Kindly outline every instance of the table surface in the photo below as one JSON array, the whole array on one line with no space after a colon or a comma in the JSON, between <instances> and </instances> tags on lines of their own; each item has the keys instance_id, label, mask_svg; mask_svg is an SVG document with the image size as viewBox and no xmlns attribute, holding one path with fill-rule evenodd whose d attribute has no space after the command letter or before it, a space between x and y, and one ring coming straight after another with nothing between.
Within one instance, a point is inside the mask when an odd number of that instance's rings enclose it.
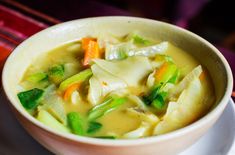
<instances>
[{"instance_id":1,"label":"table surface","mask_svg":"<svg viewBox=\"0 0 235 155\"><path fill-rule=\"evenodd\" d=\"M3 92L3 90L0 90L0 155L47 155L51 155L51 153L49 152L35 141L23 128L16 119L13 114L11 110L7 100ZM25 146L28 146L29 149L25 150Z\"/></svg>"}]
</instances>

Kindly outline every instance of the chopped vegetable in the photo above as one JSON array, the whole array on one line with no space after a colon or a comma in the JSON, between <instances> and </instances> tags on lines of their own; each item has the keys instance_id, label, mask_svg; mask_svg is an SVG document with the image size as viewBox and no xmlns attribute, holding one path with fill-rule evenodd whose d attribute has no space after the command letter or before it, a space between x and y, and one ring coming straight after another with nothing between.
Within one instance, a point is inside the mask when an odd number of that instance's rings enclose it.
<instances>
[{"instance_id":1,"label":"chopped vegetable","mask_svg":"<svg viewBox=\"0 0 235 155\"><path fill-rule=\"evenodd\" d=\"M110 96L110 98L109 96L106 100L105 99L103 103L96 106L91 109L88 114L88 119L90 120L94 120L112 111L116 109L121 105L125 103L128 100L125 98L118 98Z\"/></svg>"},{"instance_id":2,"label":"chopped vegetable","mask_svg":"<svg viewBox=\"0 0 235 155\"><path fill-rule=\"evenodd\" d=\"M67 133L70 133L70 130L65 126L56 120L51 114L44 110L40 110L37 116L37 119L41 122L47 126L48 126L56 130Z\"/></svg>"},{"instance_id":3,"label":"chopped vegetable","mask_svg":"<svg viewBox=\"0 0 235 155\"><path fill-rule=\"evenodd\" d=\"M149 95L147 95L143 96L143 100L146 105L151 105L152 102L157 96L161 87L162 86L157 86L153 88Z\"/></svg>"},{"instance_id":4,"label":"chopped vegetable","mask_svg":"<svg viewBox=\"0 0 235 155\"><path fill-rule=\"evenodd\" d=\"M106 45L105 54L105 59L108 60L118 60L127 58L128 54L127 56L128 51L132 48L132 44L129 42L125 43L121 43L116 45L108 44Z\"/></svg>"},{"instance_id":5,"label":"chopped vegetable","mask_svg":"<svg viewBox=\"0 0 235 155\"><path fill-rule=\"evenodd\" d=\"M137 107L133 108L129 108L128 107L127 112L130 116L134 116L140 118L140 120L146 122L150 124L154 124L154 125L160 121L160 119L154 114L148 110L141 109L140 107Z\"/></svg>"},{"instance_id":6,"label":"chopped vegetable","mask_svg":"<svg viewBox=\"0 0 235 155\"><path fill-rule=\"evenodd\" d=\"M86 45L82 45L85 50L84 58L83 63L84 66L88 66L91 59L98 58L100 57L100 53L98 43L96 41L90 40L87 45L85 44Z\"/></svg>"},{"instance_id":7,"label":"chopped vegetable","mask_svg":"<svg viewBox=\"0 0 235 155\"><path fill-rule=\"evenodd\" d=\"M135 44L148 45L151 43L150 41L137 34L134 34L130 37L134 40L133 41Z\"/></svg>"},{"instance_id":8,"label":"chopped vegetable","mask_svg":"<svg viewBox=\"0 0 235 155\"><path fill-rule=\"evenodd\" d=\"M43 96L44 92L43 90L36 88L26 91L18 93L17 95L20 101L24 108L27 108L25 109L30 110L36 108L38 105Z\"/></svg>"},{"instance_id":9,"label":"chopped vegetable","mask_svg":"<svg viewBox=\"0 0 235 155\"><path fill-rule=\"evenodd\" d=\"M57 88L55 84L52 84L50 85L44 89L45 93L44 94L44 100L49 99L47 98L51 97L51 95L54 95L56 91Z\"/></svg>"},{"instance_id":10,"label":"chopped vegetable","mask_svg":"<svg viewBox=\"0 0 235 155\"><path fill-rule=\"evenodd\" d=\"M68 99L75 90L79 88L80 84L81 83L75 83L71 85L65 90L64 97L63 95L64 100L68 100Z\"/></svg>"},{"instance_id":11,"label":"chopped vegetable","mask_svg":"<svg viewBox=\"0 0 235 155\"><path fill-rule=\"evenodd\" d=\"M159 43L159 44L146 47L141 48L137 48L129 50L130 51L126 54L129 56L141 56L154 57L158 54L163 54L167 51L169 44L168 42L163 42Z\"/></svg>"},{"instance_id":12,"label":"chopped vegetable","mask_svg":"<svg viewBox=\"0 0 235 155\"><path fill-rule=\"evenodd\" d=\"M95 64L91 66L91 67L93 74L89 81L90 85L89 91L88 94L88 100L89 100L91 104L95 105L99 103L102 99L102 97L106 95L112 91L118 90L123 88L127 87L127 85L123 80L118 78L115 76L104 70L100 67L97 65Z\"/></svg>"},{"instance_id":13,"label":"chopped vegetable","mask_svg":"<svg viewBox=\"0 0 235 155\"><path fill-rule=\"evenodd\" d=\"M48 77L49 76L45 73L41 72L37 73L36 73L27 77L26 80L30 82L36 83L47 79Z\"/></svg>"},{"instance_id":14,"label":"chopped vegetable","mask_svg":"<svg viewBox=\"0 0 235 155\"><path fill-rule=\"evenodd\" d=\"M93 105L95 105L99 103L101 99L103 92L103 88L101 84L100 85L100 81L95 77L97 76L92 76L89 80L89 84L90 86L88 92L87 100Z\"/></svg>"},{"instance_id":15,"label":"chopped vegetable","mask_svg":"<svg viewBox=\"0 0 235 155\"><path fill-rule=\"evenodd\" d=\"M89 111L88 115L88 119L90 120L94 120L104 115L106 109L104 108L105 106L113 101L113 99L114 98L110 97L106 99L102 102L102 103L94 107Z\"/></svg>"},{"instance_id":16,"label":"chopped vegetable","mask_svg":"<svg viewBox=\"0 0 235 155\"><path fill-rule=\"evenodd\" d=\"M176 103L174 102L170 102L172 103L168 105L168 107L167 111L162 121L157 124L154 130L154 134L157 135L172 131L180 128L185 126L194 121L203 115L205 110L205 107L202 101L203 101L203 88L200 81L198 77L194 77L188 86L180 95Z\"/></svg>"},{"instance_id":17,"label":"chopped vegetable","mask_svg":"<svg viewBox=\"0 0 235 155\"><path fill-rule=\"evenodd\" d=\"M73 84L76 83L80 83L84 81L89 78L92 74L91 70L89 69L85 69L87 70L84 70L79 73L74 75L69 78L68 78L62 82L61 83L59 87L59 89L63 91Z\"/></svg>"},{"instance_id":18,"label":"chopped vegetable","mask_svg":"<svg viewBox=\"0 0 235 155\"><path fill-rule=\"evenodd\" d=\"M151 104L151 105L157 109L158 111L162 111L165 107L166 109L165 103L165 99L167 95L167 93L166 92L162 92L158 94L156 98L155 98Z\"/></svg>"},{"instance_id":19,"label":"chopped vegetable","mask_svg":"<svg viewBox=\"0 0 235 155\"><path fill-rule=\"evenodd\" d=\"M42 105L40 108L38 108L39 111L43 109L44 110L45 110L51 114L53 116L60 122L65 125L67 125L67 119L65 110L64 106L64 102L63 102L62 98L56 95L54 91L54 94L51 94L47 97L43 97L45 98L41 101Z\"/></svg>"},{"instance_id":20,"label":"chopped vegetable","mask_svg":"<svg viewBox=\"0 0 235 155\"><path fill-rule=\"evenodd\" d=\"M174 88L169 91L169 97L172 98L179 95L183 90L187 88L187 87L195 77L199 77L201 74L203 70L202 69L201 65L200 65L195 68L183 78L184 79L180 81Z\"/></svg>"},{"instance_id":21,"label":"chopped vegetable","mask_svg":"<svg viewBox=\"0 0 235 155\"><path fill-rule=\"evenodd\" d=\"M206 75L205 71L204 71L200 74L199 79L202 81L205 79Z\"/></svg>"},{"instance_id":22,"label":"chopped vegetable","mask_svg":"<svg viewBox=\"0 0 235 155\"><path fill-rule=\"evenodd\" d=\"M135 95L130 94L127 96L129 100L133 102L140 108L144 110L147 110L147 108L145 104L141 99L141 98Z\"/></svg>"},{"instance_id":23,"label":"chopped vegetable","mask_svg":"<svg viewBox=\"0 0 235 155\"><path fill-rule=\"evenodd\" d=\"M102 126L102 124L97 122L91 121L93 122L89 122L89 124L87 132L88 133L90 134L98 131Z\"/></svg>"},{"instance_id":24,"label":"chopped vegetable","mask_svg":"<svg viewBox=\"0 0 235 155\"><path fill-rule=\"evenodd\" d=\"M155 76L155 81L156 85L160 85L161 83L164 84L166 83L176 74L177 70L177 66L175 64L168 62L166 62L156 71Z\"/></svg>"},{"instance_id":25,"label":"chopped vegetable","mask_svg":"<svg viewBox=\"0 0 235 155\"><path fill-rule=\"evenodd\" d=\"M171 83L175 84L179 78L180 74L180 73L179 69L177 69L174 74L169 80L168 82Z\"/></svg>"},{"instance_id":26,"label":"chopped vegetable","mask_svg":"<svg viewBox=\"0 0 235 155\"><path fill-rule=\"evenodd\" d=\"M52 66L50 69L49 67L48 73L50 80L51 80L55 83L58 83L62 81L64 77L64 71L65 73L64 69L64 65L56 65Z\"/></svg>"},{"instance_id":27,"label":"chopped vegetable","mask_svg":"<svg viewBox=\"0 0 235 155\"><path fill-rule=\"evenodd\" d=\"M75 105L75 104L79 104L77 103L82 102L82 100L79 92L77 91L73 91L73 92L70 97L70 99L71 103Z\"/></svg>"},{"instance_id":28,"label":"chopped vegetable","mask_svg":"<svg viewBox=\"0 0 235 155\"><path fill-rule=\"evenodd\" d=\"M150 124L145 122L142 122L139 128L138 128L123 135L123 138L133 139L138 138L144 137L148 135L147 131L149 130L150 126Z\"/></svg>"},{"instance_id":29,"label":"chopped vegetable","mask_svg":"<svg viewBox=\"0 0 235 155\"><path fill-rule=\"evenodd\" d=\"M96 41L96 39L94 38L82 38L82 48L83 50L87 50L89 45L90 41Z\"/></svg>"},{"instance_id":30,"label":"chopped vegetable","mask_svg":"<svg viewBox=\"0 0 235 155\"><path fill-rule=\"evenodd\" d=\"M134 44L141 45L146 45L144 46L151 44L151 41L145 38L137 32L133 32L133 33L128 34L125 39L126 41L130 41L134 43Z\"/></svg>"},{"instance_id":31,"label":"chopped vegetable","mask_svg":"<svg viewBox=\"0 0 235 155\"><path fill-rule=\"evenodd\" d=\"M141 80L142 80L152 71L152 67L148 58L147 57L139 56L132 56L134 57L129 57L126 59L121 60L117 61L109 61L101 59L94 59L95 64L96 64L101 68L114 76L125 81L128 86L138 86Z\"/></svg>"},{"instance_id":32,"label":"chopped vegetable","mask_svg":"<svg viewBox=\"0 0 235 155\"><path fill-rule=\"evenodd\" d=\"M68 124L74 134L80 135L84 135L85 134L84 129L84 125L83 125L84 123L80 115L78 114L80 113L75 112L71 112L67 114Z\"/></svg>"},{"instance_id":33,"label":"chopped vegetable","mask_svg":"<svg viewBox=\"0 0 235 155\"><path fill-rule=\"evenodd\" d=\"M148 105L152 105L155 109L159 111L159 112L165 109L166 108L165 105L165 101L167 94L167 93L162 91L162 88L163 84L161 84L159 85L154 87L150 93L149 95L146 95L142 97L145 104Z\"/></svg>"},{"instance_id":34,"label":"chopped vegetable","mask_svg":"<svg viewBox=\"0 0 235 155\"><path fill-rule=\"evenodd\" d=\"M172 57L171 57L167 55L159 54L155 56L155 61L160 61L173 62L173 61Z\"/></svg>"},{"instance_id":35,"label":"chopped vegetable","mask_svg":"<svg viewBox=\"0 0 235 155\"><path fill-rule=\"evenodd\" d=\"M73 63L75 62L71 63L65 63L64 66L65 73L64 74L64 79L65 79L73 75L74 75L80 71L81 67L82 66L78 63Z\"/></svg>"}]
</instances>

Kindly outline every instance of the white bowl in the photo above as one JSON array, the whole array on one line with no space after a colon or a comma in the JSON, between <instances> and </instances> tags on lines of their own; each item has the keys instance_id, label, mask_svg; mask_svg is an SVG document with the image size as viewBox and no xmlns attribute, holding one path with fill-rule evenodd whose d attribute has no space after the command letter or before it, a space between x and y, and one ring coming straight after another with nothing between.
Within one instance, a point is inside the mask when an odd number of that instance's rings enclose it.
<instances>
[{"instance_id":1,"label":"white bowl","mask_svg":"<svg viewBox=\"0 0 235 155\"><path fill-rule=\"evenodd\" d=\"M166 23L147 19L130 17L100 17L94 18L80 19L56 25L42 31L34 35L19 45L12 53L7 60L4 67L2 77L3 87L7 96L11 103L12 108L17 118L24 128L40 143L55 154L104 155L122 155L126 154L141 155L155 155L159 154L164 155L176 154L188 147L198 140L216 121L223 111L230 97L232 90L232 74L229 66L227 62L220 52L212 45L208 42L200 37L188 31ZM133 140L109 140L84 137L71 134L61 133L54 130L42 124L24 110L17 97L17 86L27 68L39 55L67 42L87 36L95 36L108 33L122 35L136 30L142 32L147 37L156 38L162 40L167 40L186 51L196 58L202 65L208 69L214 84L216 96L216 102L214 107L208 114L197 121L183 128L163 135Z\"/></svg>"}]
</instances>

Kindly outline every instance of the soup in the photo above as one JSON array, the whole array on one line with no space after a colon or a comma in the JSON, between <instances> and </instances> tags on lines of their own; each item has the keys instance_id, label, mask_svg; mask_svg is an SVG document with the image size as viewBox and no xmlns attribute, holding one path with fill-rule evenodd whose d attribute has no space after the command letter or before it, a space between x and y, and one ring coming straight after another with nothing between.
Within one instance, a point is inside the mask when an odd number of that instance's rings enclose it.
<instances>
[{"instance_id":1,"label":"soup","mask_svg":"<svg viewBox=\"0 0 235 155\"><path fill-rule=\"evenodd\" d=\"M184 127L197 120L208 112L212 106L214 101L214 93L210 78L205 68L200 65L198 61L181 49L166 41L162 41L146 38L137 33L132 33L124 36L88 37L62 45L36 58L26 71L23 78L19 84L20 88L18 95L19 100L24 108L34 117L45 125L61 132L65 132L88 137L111 139L129 139L140 138L164 134L178 129Z\"/></svg>"}]
</instances>

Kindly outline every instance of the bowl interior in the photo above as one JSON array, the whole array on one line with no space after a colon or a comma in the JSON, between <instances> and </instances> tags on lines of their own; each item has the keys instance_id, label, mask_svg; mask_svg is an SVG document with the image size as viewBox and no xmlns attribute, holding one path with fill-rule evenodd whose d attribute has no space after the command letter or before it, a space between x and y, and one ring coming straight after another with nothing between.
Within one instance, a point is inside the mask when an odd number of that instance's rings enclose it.
<instances>
[{"instance_id":1,"label":"bowl interior","mask_svg":"<svg viewBox=\"0 0 235 155\"><path fill-rule=\"evenodd\" d=\"M79 39L86 36L96 36L110 34L121 36L134 31L138 31L144 34L146 37L169 41L180 48L184 50L196 58L202 65L208 69L214 84L216 96L216 105L221 100L227 90L228 86L232 84L228 79L231 79L231 75L228 72L229 68L224 58L211 44L192 33L174 26L164 23L146 19L126 17L103 17L99 18L92 18L72 21L57 25L40 32L28 39L15 49L7 61L3 72L3 82L5 91L13 104L22 114L26 112L19 102L16 95L18 87L17 86L27 68L34 60L37 56L67 42Z\"/></svg>"}]
</instances>

